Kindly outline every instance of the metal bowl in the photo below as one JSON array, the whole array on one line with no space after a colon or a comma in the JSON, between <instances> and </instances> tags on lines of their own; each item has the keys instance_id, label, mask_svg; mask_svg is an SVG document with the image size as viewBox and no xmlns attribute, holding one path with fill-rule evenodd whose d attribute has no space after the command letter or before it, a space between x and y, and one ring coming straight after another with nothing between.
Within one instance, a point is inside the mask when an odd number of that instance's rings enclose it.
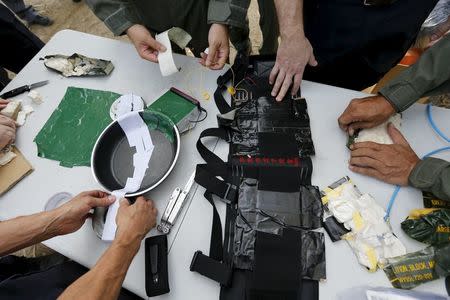
<instances>
[{"instance_id":1,"label":"metal bowl","mask_svg":"<svg viewBox=\"0 0 450 300\"><path fill-rule=\"evenodd\" d=\"M133 156L135 149L130 147L125 134L119 124L117 120L108 125L104 130L99 137L94 146L91 158L91 167L92 173L95 179L106 191L111 192L122 188L125 186L127 178L132 177L134 169L133 162ZM153 111L140 112L141 117L148 126L151 138L154 145L154 149L145 175L140 188L135 192L126 194L125 197L135 197L144 194L158 186L170 173L174 167L178 158L180 149L180 135L177 127L166 115ZM93 226L96 233L101 237L103 229L104 220L107 209L103 208L94 210Z\"/></svg>"}]
</instances>

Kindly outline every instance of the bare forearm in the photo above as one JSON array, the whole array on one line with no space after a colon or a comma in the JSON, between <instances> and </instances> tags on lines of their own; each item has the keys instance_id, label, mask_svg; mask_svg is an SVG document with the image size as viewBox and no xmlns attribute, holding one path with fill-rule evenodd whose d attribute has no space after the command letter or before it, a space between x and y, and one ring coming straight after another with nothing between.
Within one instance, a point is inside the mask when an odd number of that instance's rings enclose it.
<instances>
[{"instance_id":1,"label":"bare forearm","mask_svg":"<svg viewBox=\"0 0 450 300\"><path fill-rule=\"evenodd\" d=\"M0 222L0 257L11 253L15 251L51 238L58 234L58 230L55 224L58 217L54 212L44 212L28 216L20 217L5 221Z\"/></svg>"},{"instance_id":2,"label":"bare forearm","mask_svg":"<svg viewBox=\"0 0 450 300\"><path fill-rule=\"evenodd\" d=\"M93 268L66 289L59 299L117 299L125 276L130 265L140 246L140 239L135 239L131 242L116 238L108 249Z\"/></svg>"},{"instance_id":3,"label":"bare forearm","mask_svg":"<svg viewBox=\"0 0 450 300\"><path fill-rule=\"evenodd\" d=\"M290 36L294 32L299 32L304 33L303 26L303 0L275 0L274 2L276 7L279 24L281 38Z\"/></svg>"}]
</instances>

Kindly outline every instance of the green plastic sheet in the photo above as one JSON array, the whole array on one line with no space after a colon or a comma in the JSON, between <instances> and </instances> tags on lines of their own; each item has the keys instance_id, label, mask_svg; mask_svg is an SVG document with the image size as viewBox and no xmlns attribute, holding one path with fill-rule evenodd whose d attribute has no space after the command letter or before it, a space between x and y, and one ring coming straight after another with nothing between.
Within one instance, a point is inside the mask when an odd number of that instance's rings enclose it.
<instances>
[{"instance_id":1,"label":"green plastic sheet","mask_svg":"<svg viewBox=\"0 0 450 300\"><path fill-rule=\"evenodd\" d=\"M116 93L82 88L69 87L66 92L58 107L52 114L44 126L35 138L38 150L38 156L59 161L61 166L69 167L78 166L90 166L90 159L93 148L97 139L101 133L111 121L109 114L110 108L112 104L120 95Z\"/></svg>"},{"instance_id":2,"label":"green plastic sheet","mask_svg":"<svg viewBox=\"0 0 450 300\"><path fill-rule=\"evenodd\" d=\"M38 156L59 161L61 166L69 167L78 166L90 166L91 154L96 141L102 132L112 121L110 117L110 106L122 95L112 92L73 87L69 87L66 92L58 107L52 114L35 139L38 150ZM145 120L150 129L156 129L165 133L168 139L174 141L172 124L178 124L197 107L182 97L169 90L145 110L161 115L157 120ZM144 118L152 118L152 115L144 115Z\"/></svg>"}]
</instances>

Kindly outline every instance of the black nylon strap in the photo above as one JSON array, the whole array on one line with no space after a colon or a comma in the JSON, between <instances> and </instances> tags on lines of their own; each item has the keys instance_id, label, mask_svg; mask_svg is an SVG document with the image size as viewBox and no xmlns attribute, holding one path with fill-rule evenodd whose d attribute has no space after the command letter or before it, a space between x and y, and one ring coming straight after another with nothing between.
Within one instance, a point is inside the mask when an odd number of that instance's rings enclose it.
<instances>
[{"instance_id":1,"label":"black nylon strap","mask_svg":"<svg viewBox=\"0 0 450 300\"><path fill-rule=\"evenodd\" d=\"M238 55L236 56L234 64L231 67L224 75L218 77L217 82L218 87L214 93L214 97L216 105L220 113L223 114L227 113L232 110L231 106L227 102L223 96L223 92L227 90L226 83L230 82L234 78L234 83L240 82L244 77L247 71L248 63L248 57L242 53L238 53Z\"/></svg>"},{"instance_id":2,"label":"black nylon strap","mask_svg":"<svg viewBox=\"0 0 450 300\"><path fill-rule=\"evenodd\" d=\"M213 208L213 216L211 236L210 249L209 256L213 259L219 261L223 261L223 248L222 227L219 214L215 205L212 195L209 191L204 192L204 196Z\"/></svg>"},{"instance_id":3,"label":"black nylon strap","mask_svg":"<svg viewBox=\"0 0 450 300\"><path fill-rule=\"evenodd\" d=\"M223 249L222 228L219 214L215 205L212 195L209 191L205 191L204 196L213 208L213 216L211 236L209 256L204 255L201 251L195 252L191 263L190 270L197 272L225 286L228 286L231 280L232 274L232 269L230 266L223 262Z\"/></svg>"},{"instance_id":4,"label":"black nylon strap","mask_svg":"<svg viewBox=\"0 0 450 300\"><path fill-rule=\"evenodd\" d=\"M230 135L228 131L224 128L210 128L203 131L200 135L198 140L196 144L197 149L199 153L206 162L207 164L212 165L218 168L226 169L226 163L219 157L206 147L202 142L202 138L209 137L216 137L226 141L230 143Z\"/></svg>"},{"instance_id":5,"label":"black nylon strap","mask_svg":"<svg viewBox=\"0 0 450 300\"><path fill-rule=\"evenodd\" d=\"M226 86L221 86L223 87L218 87L214 93L214 97L216 105L220 113L223 114L227 113L232 110L231 106L229 105L223 96L223 92L226 90Z\"/></svg>"},{"instance_id":6,"label":"black nylon strap","mask_svg":"<svg viewBox=\"0 0 450 300\"><path fill-rule=\"evenodd\" d=\"M232 180L228 177L227 170L222 169L218 167L214 168L208 166L210 165L203 164L199 164L196 168L195 182L196 182L205 188L209 192L217 196L223 200L227 203L234 203L236 200L236 196L238 191L237 186L233 184ZM220 176L225 179L223 180L218 179L217 176Z\"/></svg>"},{"instance_id":7,"label":"black nylon strap","mask_svg":"<svg viewBox=\"0 0 450 300\"><path fill-rule=\"evenodd\" d=\"M223 286L229 286L231 281L233 272L231 268L225 264L215 260L205 255L201 251L197 251L194 255L190 267L190 271L197 272L202 275L221 284Z\"/></svg>"}]
</instances>

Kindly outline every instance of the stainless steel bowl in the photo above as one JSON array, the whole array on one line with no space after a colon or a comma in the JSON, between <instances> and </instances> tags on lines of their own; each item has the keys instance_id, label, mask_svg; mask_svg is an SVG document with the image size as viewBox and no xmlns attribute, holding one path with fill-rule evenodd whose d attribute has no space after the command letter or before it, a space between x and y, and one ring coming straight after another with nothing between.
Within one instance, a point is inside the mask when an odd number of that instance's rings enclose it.
<instances>
[{"instance_id":1,"label":"stainless steel bowl","mask_svg":"<svg viewBox=\"0 0 450 300\"><path fill-rule=\"evenodd\" d=\"M104 130L99 137L94 146L91 158L91 167L92 173L95 179L106 191L111 192L123 188L125 185L127 178L132 177L134 169L133 162L133 156L135 149L130 147L126 136L116 119L109 125ZM140 189L135 192L126 194L125 197L135 197L144 194L153 189L166 179L174 167L178 158L180 149L180 135L177 126L165 115L158 112L150 111L144 111L139 113L148 126L154 147L147 171L142 182ZM104 220L107 209L99 208L94 211L93 226L95 232L101 237L103 229Z\"/></svg>"}]
</instances>

